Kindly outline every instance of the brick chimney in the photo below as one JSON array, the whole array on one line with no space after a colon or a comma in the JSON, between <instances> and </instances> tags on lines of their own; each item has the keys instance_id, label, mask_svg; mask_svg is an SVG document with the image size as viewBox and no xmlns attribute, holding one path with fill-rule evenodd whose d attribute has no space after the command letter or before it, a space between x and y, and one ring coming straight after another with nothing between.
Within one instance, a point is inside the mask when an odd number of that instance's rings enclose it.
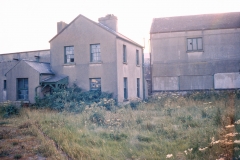
<instances>
[{"instance_id":1,"label":"brick chimney","mask_svg":"<svg viewBox=\"0 0 240 160\"><path fill-rule=\"evenodd\" d=\"M62 22L57 22L57 33L61 32L68 24L64 22L60 21Z\"/></svg>"},{"instance_id":2,"label":"brick chimney","mask_svg":"<svg viewBox=\"0 0 240 160\"><path fill-rule=\"evenodd\" d=\"M98 19L99 23L100 23L106 26L115 31L118 31L117 21L118 21L117 17L112 14L109 14L104 17L102 17Z\"/></svg>"}]
</instances>

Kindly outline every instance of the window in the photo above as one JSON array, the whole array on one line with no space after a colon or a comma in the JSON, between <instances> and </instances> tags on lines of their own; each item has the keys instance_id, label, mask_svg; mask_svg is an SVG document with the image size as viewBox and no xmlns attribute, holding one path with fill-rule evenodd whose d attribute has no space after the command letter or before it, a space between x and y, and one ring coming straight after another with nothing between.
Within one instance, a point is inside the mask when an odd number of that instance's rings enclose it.
<instances>
[{"instance_id":1,"label":"window","mask_svg":"<svg viewBox=\"0 0 240 160\"><path fill-rule=\"evenodd\" d=\"M7 83L6 80L4 80L3 88L5 91L7 87Z\"/></svg>"},{"instance_id":2,"label":"window","mask_svg":"<svg viewBox=\"0 0 240 160\"><path fill-rule=\"evenodd\" d=\"M188 38L187 41L187 51L199 51L203 50L202 42L202 38Z\"/></svg>"},{"instance_id":3,"label":"window","mask_svg":"<svg viewBox=\"0 0 240 160\"><path fill-rule=\"evenodd\" d=\"M20 78L18 79L17 80L17 86L18 90L17 91L17 97L18 95L17 99L20 100L28 100L28 78Z\"/></svg>"},{"instance_id":4,"label":"window","mask_svg":"<svg viewBox=\"0 0 240 160\"><path fill-rule=\"evenodd\" d=\"M100 62L101 60L101 55L100 44L91 44L90 47L91 53L90 57L91 57L90 61L93 62Z\"/></svg>"},{"instance_id":5,"label":"window","mask_svg":"<svg viewBox=\"0 0 240 160\"><path fill-rule=\"evenodd\" d=\"M123 63L127 63L127 56L126 49L126 45L123 45Z\"/></svg>"},{"instance_id":6,"label":"window","mask_svg":"<svg viewBox=\"0 0 240 160\"><path fill-rule=\"evenodd\" d=\"M136 50L136 65L139 65L139 52L140 51Z\"/></svg>"},{"instance_id":7,"label":"window","mask_svg":"<svg viewBox=\"0 0 240 160\"><path fill-rule=\"evenodd\" d=\"M90 90L101 90L101 78L91 78L90 81Z\"/></svg>"},{"instance_id":8,"label":"window","mask_svg":"<svg viewBox=\"0 0 240 160\"><path fill-rule=\"evenodd\" d=\"M137 78L137 97L140 98L140 78Z\"/></svg>"},{"instance_id":9,"label":"window","mask_svg":"<svg viewBox=\"0 0 240 160\"><path fill-rule=\"evenodd\" d=\"M74 46L69 46L65 47L65 63L73 63L74 61Z\"/></svg>"},{"instance_id":10,"label":"window","mask_svg":"<svg viewBox=\"0 0 240 160\"><path fill-rule=\"evenodd\" d=\"M124 81L124 98L125 100L128 99L128 89L127 78L125 76Z\"/></svg>"}]
</instances>

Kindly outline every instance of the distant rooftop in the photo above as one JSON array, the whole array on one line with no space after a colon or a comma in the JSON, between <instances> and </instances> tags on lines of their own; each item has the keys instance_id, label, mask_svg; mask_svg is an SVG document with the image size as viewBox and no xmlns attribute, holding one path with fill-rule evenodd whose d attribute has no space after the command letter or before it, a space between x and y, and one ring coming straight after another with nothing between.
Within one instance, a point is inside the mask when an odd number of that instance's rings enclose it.
<instances>
[{"instance_id":1,"label":"distant rooftop","mask_svg":"<svg viewBox=\"0 0 240 160\"><path fill-rule=\"evenodd\" d=\"M205 30L220 29L240 28L240 12L232 12L228 13L209 14L197 15L185 16L171 17L155 18L152 23L150 32L151 34L156 33L176 32L187 31Z\"/></svg>"}]
</instances>

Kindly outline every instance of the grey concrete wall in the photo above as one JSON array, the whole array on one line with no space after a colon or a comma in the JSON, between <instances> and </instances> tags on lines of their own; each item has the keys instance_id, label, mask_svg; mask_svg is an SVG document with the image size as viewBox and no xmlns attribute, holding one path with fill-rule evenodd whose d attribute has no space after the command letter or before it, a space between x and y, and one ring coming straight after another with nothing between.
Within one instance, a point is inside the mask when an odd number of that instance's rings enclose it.
<instances>
[{"instance_id":1,"label":"grey concrete wall","mask_svg":"<svg viewBox=\"0 0 240 160\"><path fill-rule=\"evenodd\" d=\"M180 76L179 79L180 86L180 90L199 90L208 89L212 89L214 88L213 83L213 76Z\"/></svg>"},{"instance_id":2,"label":"grey concrete wall","mask_svg":"<svg viewBox=\"0 0 240 160\"><path fill-rule=\"evenodd\" d=\"M125 76L128 80L128 99L136 99L137 97L137 78L140 78L140 97L143 98L143 82L142 67L143 63L142 56L142 50L143 49L118 38L116 43L117 49L117 70L118 76L117 74L118 88L118 101L121 102L124 100L124 78ZM123 45L126 45L127 59L127 63L123 63ZM139 52L139 64L137 67L136 62L136 50L140 51Z\"/></svg>"},{"instance_id":3,"label":"grey concrete wall","mask_svg":"<svg viewBox=\"0 0 240 160\"><path fill-rule=\"evenodd\" d=\"M152 77L160 77L195 76L212 76L217 73L238 72L239 68L240 60L240 29L239 28L235 29L209 30L196 31L180 32L165 33L151 34L151 53L152 59L151 63L152 67ZM202 89L206 89L213 88L213 82L202 77L206 83L202 84L197 82L196 81L196 85L191 83L184 78L180 78L180 90L185 89L197 88ZM199 52L187 52L187 44L186 42L187 38L195 38L197 37L202 37L203 41L203 51ZM166 86L167 89L172 86ZM154 87L158 84L153 84ZM200 86L196 86L198 83Z\"/></svg>"},{"instance_id":4,"label":"grey concrete wall","mask_svg":"<svg viewBox=\"0 0 240 160\"><path fill-rule=\"evenodd\" d=\"M179 77L153 77L153 90L157 91L168 90L179 90Z\"/></svg>"},{"instance_id":5,"label":"grey concrete wall","mask_svg":"<svg viewBox=\"0 0 240 160\"><path fill-rule=\"evenodd\" d=\"M240 88L240 76L239 72L235 72L237 73L218 73L214 75L214 83L215 89L227 89Z\"/></svg>"},{"instance_id":6,"label":"grey concrete wall","mask_svg":"<svg viewBox=\"0 0 240 160\"><path fill-rule=\"evenodd\" d=\"M40 57L39 60L41 62L50 62L50 50L38 50L36 51L18 52L14 53L0 54L0 102L3 101L7 91L2 89L4 84L3 85L4 80L7 80L7 84L7 86L11 84L7 79L5 75L12 67L16 65L19 61L13 59L20 59L18 60L25 59L31 60L35 61L36 59L35 55ZM9 98L11 98L10 96Z\"/></svg>"},{"instance_id":7,"label":"grey concrete wall","mask_svg":"<svg viewBox=\"0 0 240 160\"><path fill-rule=\"evenodd\" d=\"M77 19L68 27L60 34L54 39L50 43L51 47L51 64L53 71L57 74L63 74L69 76L69 85L75 83L80 87L85 90L90 90L90 78L101 78L101 87L102 91L107 92L114 93L114 97L117 97L117 77L116 54L116 37L112 34L85 18L81 16ZM90 63L90 44L100 44L101 52L101 63ZM69 65L64 63L64 46L74 46L74 63Z\"/></svg>"},{"instance_id":8,"label":"grey concrete wall","mask_svg":"<svg viewBox=\"0 0 240 160\"><path fill-rule=\"evenodd\" d=\"M20 61L17 65L10 70L6 75L8 85L7 86L7 96L8 100L12 101L16 101L18 100L17 95L17 78L28 78L28 94L29 102L31 103L35 103L35 89L39 84L39 73L23 61Z\"/></svg>"}]
</instances>

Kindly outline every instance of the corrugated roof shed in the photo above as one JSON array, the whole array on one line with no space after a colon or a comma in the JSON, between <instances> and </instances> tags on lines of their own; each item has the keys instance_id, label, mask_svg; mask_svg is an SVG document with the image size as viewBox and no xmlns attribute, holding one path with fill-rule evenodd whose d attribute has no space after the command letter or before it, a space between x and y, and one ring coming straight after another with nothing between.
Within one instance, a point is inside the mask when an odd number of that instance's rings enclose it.
<instances>
[{"instance_id":1,"label":"corrugated roof shed","mask_svg":"<svg viewBox=\"0 0 240 160\"><path fill-rule=\"evenodd\" d=\"M240 28L240 12L230 12L232 13L227 13L209 14L197 15L185 16L171 17L157 18L153 19L152 25L151 27L150 34L159 33L174 32L189 31L204 30L221 29Z\"/></svg>"}]
</instances>

